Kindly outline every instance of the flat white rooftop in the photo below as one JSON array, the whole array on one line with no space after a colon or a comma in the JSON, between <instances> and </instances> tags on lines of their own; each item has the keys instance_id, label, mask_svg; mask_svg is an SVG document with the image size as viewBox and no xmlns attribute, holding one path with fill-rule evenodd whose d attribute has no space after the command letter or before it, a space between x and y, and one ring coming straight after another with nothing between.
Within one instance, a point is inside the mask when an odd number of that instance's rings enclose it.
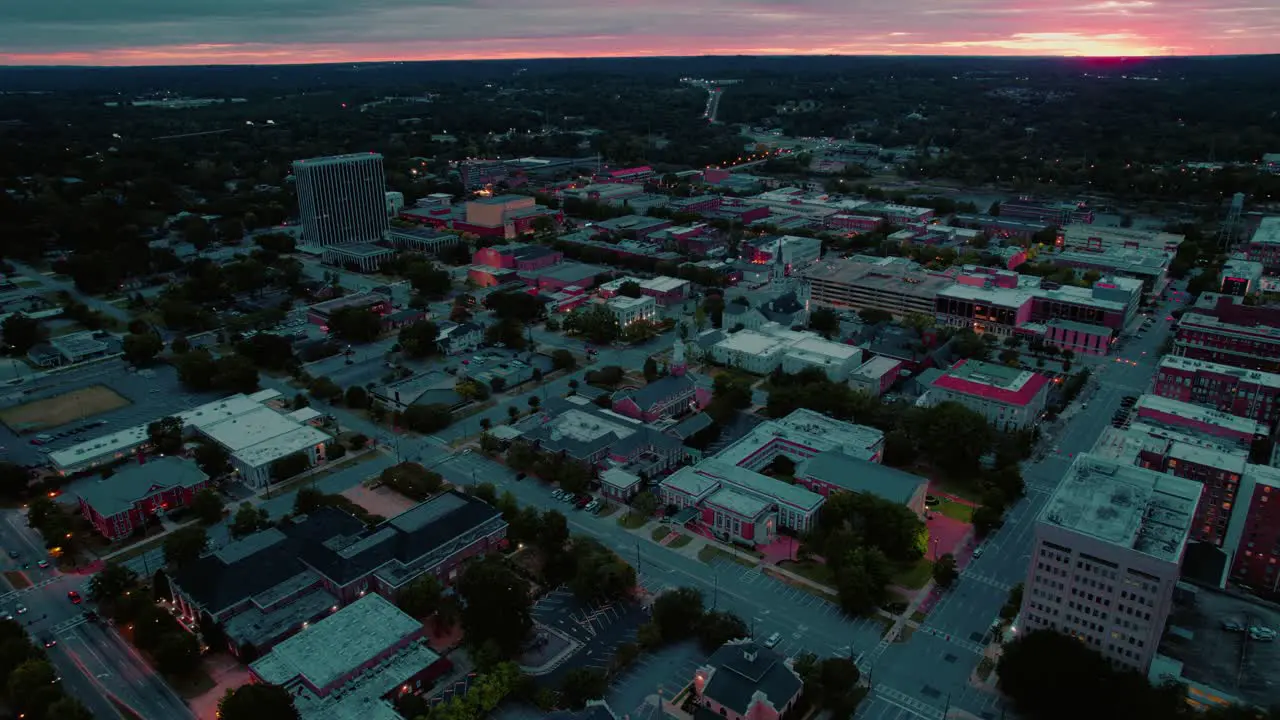
<instances>
[{"instance_id":1,"label":"flat white rooftop","mask_svg":"<svg viewBox=\"0 0 1280 720\"><path fill-rule=\"evenodd\" d=\"M246 413L211 424L201 428L202 432L225 447L230 452L234 453L290 432L298 427L298 423L269 408L259 405L257 408Z\"/></svg>"},{"instance_id":2,"label":"flat white rooftop","mask_svg":"<svg viewBox=\"0 0 1280 720\"><path fill-rule=\"evenodd\" d=\"M1263 218L1251 239L1251 243L1257 244L1276 245L1280 244L1280 216L1269 216Z\"/></svg>"},{"instance_id":3,"label":"flat white rooftop","mask_svg":"<svg viewBox=\"0 0 1280 720\"><path fill-rule=\"evenodd\" d=\"M1203 486L1198 482L1160 473L1082 453L1076 459L1042 511L1039 521L1122 548L1132 550L1166 562L1180 562Z\"/></svg>"},{"instance_id":4,"label":"flat white rooftop","mask_svg":"<svg viewBox=\"0 0 1280 720\"><path fill-rule=\"evenodd\" d=\"M768 421L757 426L749 433L727 447L715 456L717 460L733 465L756 462L759 453L777 439L809 449L813 454L831 450L839 450L853 457L864 459L871 458L884 438L883 432L878 429L837 420L801 407L782 419Z\"/></svg>"},{"instance_id":5,"label":"flat white rooftop","mask_svg":"<svg viewBox=\"0 0 1280 720\"><path fill-rule=\"evenodd\" d=\"M557 416L551 423L550 434L553 439L564 437L581 442L589 442L611 433L615 434L620 438L625 438L636 432L637 428L634 424L629 424L621 415L616 422L612 422L598 415L575 409L569 409Z\"/></svg>"},{"instance_id":6,"label":"flat white rooftop","mask_svg":"<svg viewBox=\"0 0 1280 720\"><path fill-rule=\"evenodd\" d=\"M863 378L878 379L901 365L901 361L892 358L880 356L875 356L861 365L854 371L853 375Z\"/></svg>"},{"instance_id":7,"label":"flat white rooftop","mask_svg":"<svg viewBox=\"0 0 1280 720\"><path fill-rule=\"evenodd\" d=\"M293 430L232 453L233 457L248 467L260 467L297 452L301 452L309 448L322 445L330 440L330 436L322 431L309 425L295 425Z\"/></svg>"},{"instance_id":8,"label":"flat white rooftop","mask_svg":"<svg viewBox=\"0 0 1280 720\"><path fill-rule=\"evenodd\" d=\"M1165 355L1159 365L1160 370L1171 370L1189 373L1198 373L1202 372L1228 376L1236 378L1240 381L1273 388L1280 387L1280 374L1244 369L1222 364L1192 359L1181 356Z\"/></svg>"},{"instance_id":9,"label":"flat white rooftop","mask_svg":"<svg viewBox=\"0 0 1280 720\"><path fill-rule=\"evenodd\" d=\"M371 593L319 621L277 645L266 655L251 664L252 671L266 682L284 686L302 677L312 688L323 690L351 672L360 668L422 628L421 623L376 593Z\"/></svg>"},{"instance_id":10,"label":"flat white rooftop","mask_svg":"<svg viewBox=\"0 0 1280 720\"><path fill-rule=\"evenodd\" d=\"M1268 435L1267 426L1252 420L1197 405L1155 395L1143 394L1133 406L1139 418L1145 418L1144 410L1173 416L1216 427L1243 435Z\"/></svg>"}]
</instances>

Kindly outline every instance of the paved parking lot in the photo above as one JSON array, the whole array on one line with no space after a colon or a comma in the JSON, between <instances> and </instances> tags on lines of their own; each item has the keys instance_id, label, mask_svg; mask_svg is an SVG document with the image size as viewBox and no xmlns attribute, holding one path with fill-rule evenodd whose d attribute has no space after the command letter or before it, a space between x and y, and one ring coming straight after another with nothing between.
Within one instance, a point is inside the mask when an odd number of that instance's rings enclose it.
<instances>
[{"instance_id":1,"label":"paved parking lot","mask_svg":"<svg viewBox=\"0 0 1280 720\"><path fill-rule=\"evenodd\" d=\"M631 719L664 717L657 710L655 699L660 690L665 699L670 700L693 680L695 670L706 662L707 657L694 642L690 641L665 648L655 653L646 653L630 668L615 681L606 698L611 707L619 714L629 714Z\"/></svg>"},{"instance_id":2,"label":"paved parking lot","mask_svg":"<svg viewBox=\"0 0 1280 720\"><path fill-rule=\"evenodd\" d=\"M73 436L59 439L39 447L30 444L30 436L20 436L0 424L0 445L6 455L19 464L44 463L45 457L41 450L57 450L134 425L147 423L221 397L220 393L193 393L183 388L178 381L176 368L160 365L130 374L122 360L110 360L79 368L50 374L21 387L28 394L11 393L0 398L0 405L7 407L63 394L72 390L102 384L129 400L131 404L103 413L75 420L57 428L43 431L54 435L61 429L83 424L89 420L105 420L107 424Z\"/></svg>"},{"instance_id":3,"label":"paved parking lot","mask_svg":"<svg viewBox=\"0 0 1280 720\"><path fill-rule=\"evenodd\" d=\"M855 657L879 644L885 625L878 619L846 616L837 604L768 575L759 567L751 568L729 561L718 561L710 565L710 573L716 582L749 588L753 600L770 608L753 615L747 608L739 608L737 599L724 593L703 594L707 607L735 612L751 627L756 638L765 639L776 631L783 637L775 649L782 654L793 657L807 651L822 657L834 655L847 655L852 641ZM641 575L641 583L645 589L656 593L667 587L678 587L679 583L670 583L660 576ZM796 623L797 618L804 618L801 624Z\"/></svg>"},{"instance_id":4,"label":"paved parking lot","mask_svg":"<svg viewBox=\"0 0 1280 720\"><path fill-rule=\"evenodd\" d=\"M638 628L650 619L648 613L637 603L629 601L617 602L585 603L576 598L572 592L562 587L551 591L534 604L531 613L537 624L552 628L576 642L579 648L550 672L539 677L540 681L549 686L557 686L564 673L573 668L595 668L603 671L608 669L619 646L636 640Z\"/></svg>"}]
</instances>

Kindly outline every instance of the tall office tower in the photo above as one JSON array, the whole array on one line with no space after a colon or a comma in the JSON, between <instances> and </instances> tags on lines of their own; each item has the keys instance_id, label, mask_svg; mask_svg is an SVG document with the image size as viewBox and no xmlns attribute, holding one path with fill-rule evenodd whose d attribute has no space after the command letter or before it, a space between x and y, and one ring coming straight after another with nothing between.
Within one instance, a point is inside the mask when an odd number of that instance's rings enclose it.
<instances>
[{"instance_id":1,"label":"tall office tower","mask_svg":"<svg viewBox=\"0 0 1280 720\"><path fill-rule=\"evenodd\" d=\"M369 152L294 161L293 165L301 216L303 242L310 245L325 246L378 241L389 227L386 205L385 178L381 154Z\"/></svg>"},{"instance_id":2,"label":"tall office tower","mask_svg":"<svg viewBox=\"0 0 1280 720\"><path fill-rule=\"evenodd\" d=\"M1120 667L1146 673L1163 634L1193 518L1203 487L1201 483L1087 454L1079 455L1038 518L1021 611L1021 629L1028 631L1047 629L1076 637Z\"/></svg>"}]
</instances>

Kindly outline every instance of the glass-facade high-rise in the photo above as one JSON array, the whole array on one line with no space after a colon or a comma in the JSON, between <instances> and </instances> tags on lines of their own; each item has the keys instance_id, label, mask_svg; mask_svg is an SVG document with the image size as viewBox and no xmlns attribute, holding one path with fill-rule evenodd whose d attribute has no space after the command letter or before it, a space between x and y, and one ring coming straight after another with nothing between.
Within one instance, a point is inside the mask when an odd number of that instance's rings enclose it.
<instances>
[{"instance_id":1,"label":"glass-facade high-rise","mask_svg":"<svg viewBox=\"0 0 1280 720\"><path fill-rule=\"evenodd\" d=\"M370 152L294 161L294 173L300 208L303 244L326 246L378 241L389 227L386 209L385 182L382 155Z\"/></svg>"}]
</instances>

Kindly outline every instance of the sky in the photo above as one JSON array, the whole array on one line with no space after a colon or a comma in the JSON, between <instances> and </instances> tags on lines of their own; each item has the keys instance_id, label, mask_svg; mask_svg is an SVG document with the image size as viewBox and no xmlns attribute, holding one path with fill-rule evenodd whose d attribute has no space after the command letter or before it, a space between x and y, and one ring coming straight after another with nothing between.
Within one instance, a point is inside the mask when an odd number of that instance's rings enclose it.
<instances>
[{"instance_id":1,"label":"sky","mask_svg":"<svg viewBox=\"0 0 1280 720\"><path fill-rule=\"evenodd\" d=\"M824 54L1132 56L1280 53L1280 0L0 0L0 65L129 65L289 63L559 57Z\"/></svg>"}]
</instances>

